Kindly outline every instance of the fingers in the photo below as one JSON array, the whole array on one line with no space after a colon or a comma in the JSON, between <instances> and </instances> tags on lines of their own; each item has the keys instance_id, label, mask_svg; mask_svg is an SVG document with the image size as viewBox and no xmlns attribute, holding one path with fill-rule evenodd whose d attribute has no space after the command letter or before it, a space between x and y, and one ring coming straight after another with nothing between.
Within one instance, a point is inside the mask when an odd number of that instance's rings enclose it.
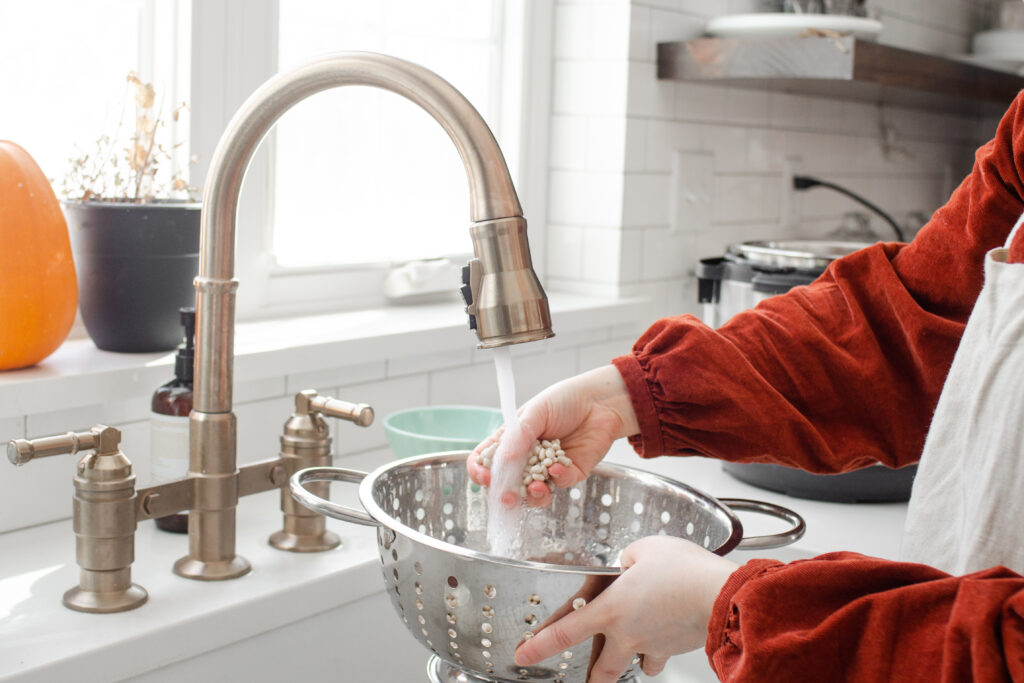
<instances>
[{"instance_id":1,"label":"fingers","mask_svg":"<svg viewBox=\"0 0 1024 683\"><path fill-rule=\"evenodd\" d=\"M534 507L545 507L551 503L552 499L552 493L545 482L535 481L527 486L527 504Z\"/></svg>"},{"instance_id":2,"label":"fingers","mask_svg":"<svg viewBox=\"0 0 1024 683\"><path fill-rule=\"evenodd\" d=\"M585 608L562 618L537 632L535 636L523 642L517 649L513 658L519 666L529 666L562 652L592 637L598 630Z\"/></svg>"},{"instance_id":3,"label":"fingers","mask_svg":"<svg viewBox=\"0 0 1024 683\"><path fill-rule=\"evenodd\" d=\"M649 676L655 676L663 671L668 661L669 657L660 657L645 654L641 656L641 669L643 673Z\"/></svg>"},{"instance_id":4,"label":"fingers","mask_svg":"<svg viewBox=\"0 0 1024 683\"><path fill-rule=\"evenodd\" d=\"M593 665L589 673L588 683L616 683L623 672L630 667L635 656L634 652L611 639L606 639L605 644L597 660Z\"/></svg>"},{"instance_id":5,"label":"fingers","mask_svg":"<svg viewBox=\"0 0 1024 683\"><path fill-rule=\"evenodd\" d=\"M469 455L467 459L467 471L471 480L477 484L484 486L489 486L491 477L490 469L482 466L476 460L475 452Z\"/></svg>"}]
</instances>

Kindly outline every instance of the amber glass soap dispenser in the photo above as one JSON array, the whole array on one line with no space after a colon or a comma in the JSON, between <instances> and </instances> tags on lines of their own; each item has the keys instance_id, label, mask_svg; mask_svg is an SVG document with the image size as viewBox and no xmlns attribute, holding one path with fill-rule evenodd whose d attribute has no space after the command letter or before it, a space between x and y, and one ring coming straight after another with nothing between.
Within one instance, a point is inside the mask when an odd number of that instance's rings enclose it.
<instances>
[{"instance_id":1,"label":"amber glass soap dispenser","mask_svg":"<svg viewBox=\"0 0 1024 683\"><path fill-rule=\"evenodd\" d=\"M152 398L150 424L152 481L154 485L183 478L187 474L189 461L189 415L193 406L194 342L195 322L195 308L181 308L180 312L181 322L185 329L184 340L177 350L175 360L175 378L155 390ZM178 533L188 533L188 515L186 511L155 519L156 526L162 530Z\"/></svg>"}]
</instances>

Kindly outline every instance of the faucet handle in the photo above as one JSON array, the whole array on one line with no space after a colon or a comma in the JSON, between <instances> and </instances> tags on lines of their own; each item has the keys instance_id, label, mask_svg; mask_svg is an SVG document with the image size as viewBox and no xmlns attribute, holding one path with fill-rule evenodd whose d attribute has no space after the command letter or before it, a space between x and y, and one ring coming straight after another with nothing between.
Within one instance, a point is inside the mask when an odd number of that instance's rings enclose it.
<instances>
[{"instance_id":1,"label":"faucet handle","mask_svg":"<svg viewBox=\"0 0 1024 683\"><path fill-rule=\"evenodd\" d=\"M325 396L319 396L315 390L303 390L296 395L296 413L301 414L317 413L327 416L346 420L354 423L359 426L366 427L373 423L374 412L372 407L366 404L356 404Z\"/></svg>"},{"instance_id":2,"label":"faucet handle","mask_svg":"<svg viewBox=\"0 0 1024 683\"><path fill-rule=\"evenodd\" d=\"M9 441L7 447L8 458L12 464L20 466L34 459L57 455L73 455L85 450L95 449L97 453L103 455L117 452L121 437L120 431L115 428L97 424L91 430L82 432L68 432L64 434L30 439L18 439Z\"/></svg>"}]
</instances>

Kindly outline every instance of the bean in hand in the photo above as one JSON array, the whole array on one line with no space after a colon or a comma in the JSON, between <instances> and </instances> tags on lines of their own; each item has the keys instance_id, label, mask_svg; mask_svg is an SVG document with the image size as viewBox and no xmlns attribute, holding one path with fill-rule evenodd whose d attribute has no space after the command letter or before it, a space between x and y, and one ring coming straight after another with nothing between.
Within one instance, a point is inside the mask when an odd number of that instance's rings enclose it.
<instances>
[{"instance_id":1,"label":"bean in hand","mask_svg":"<svg viewBox=\"0 0 1024 683\"><path fill-rule=\"evenodd\" d=\"M527 463L524 468L519 491L521 498L525 499L527 495L527 487L534 481L544 482L551 491L555 490L548 468L557 462L567 468L572 465L571 459L567 457L561 447L559 438L552 440L539 440L534 443ZM478 453L475 460L482 466L489 469L499 444L501 440L497 440Z\"/></svg>"}]
</instances>

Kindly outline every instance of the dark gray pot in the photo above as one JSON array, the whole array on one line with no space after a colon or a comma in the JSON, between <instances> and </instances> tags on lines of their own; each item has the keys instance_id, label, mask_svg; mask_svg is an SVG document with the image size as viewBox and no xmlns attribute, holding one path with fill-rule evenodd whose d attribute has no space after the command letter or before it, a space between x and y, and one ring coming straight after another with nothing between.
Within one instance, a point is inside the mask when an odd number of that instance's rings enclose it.
<instances>
[{"instance_id":1,"label":"dark gray pot","mask_svg":"<svg viewBox=\"0 0 1024 683\"><path fill-rule=\"evenodd\" d=\"M99 349L123 352L154 352L174 349L182 339L179 308L196 306L193 281L197 273L201 204L167 200L144 204L109 202L66 202L62 204L67 219L79 288L79 307L87 331Z\"/></svg>"}]
</instances>

